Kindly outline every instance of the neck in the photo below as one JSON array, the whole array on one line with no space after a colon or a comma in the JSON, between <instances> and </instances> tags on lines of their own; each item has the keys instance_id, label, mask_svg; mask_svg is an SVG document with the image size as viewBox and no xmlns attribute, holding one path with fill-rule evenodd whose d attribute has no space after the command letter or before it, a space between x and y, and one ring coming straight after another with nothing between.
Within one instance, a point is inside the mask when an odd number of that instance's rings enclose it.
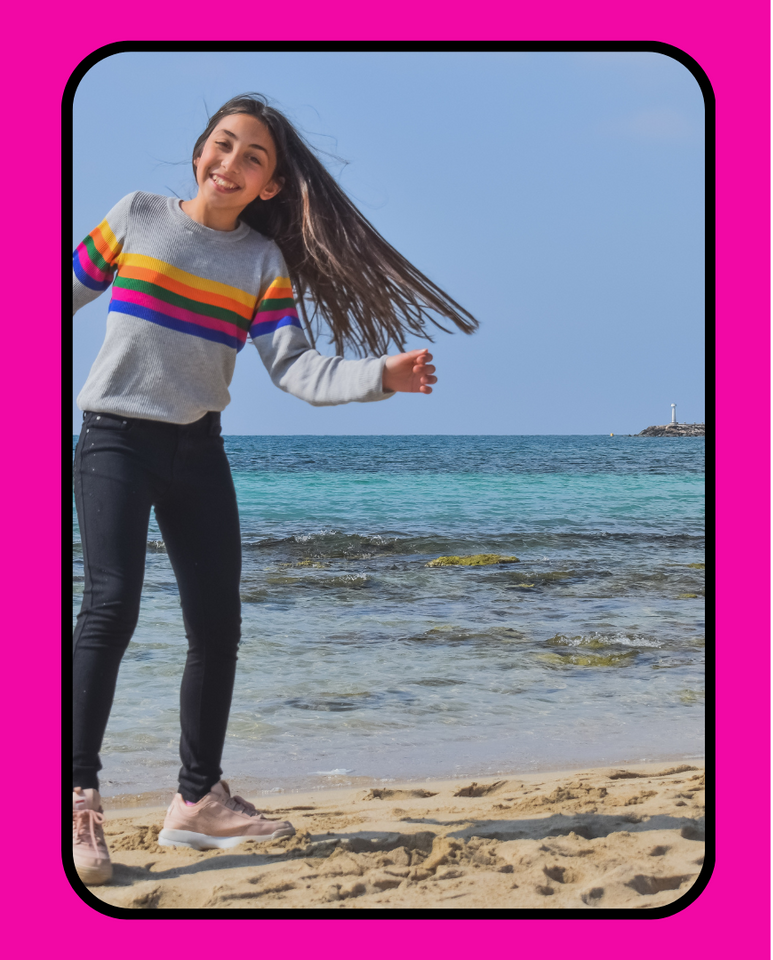
<instances>
[{"instance_id":1,"label":"neck","mask_svg":"<svg viewBox=\"0 0 773 960\"><path fill-rule=\"evenodd\" d=\"M203 203L198 193L195 199L181 202L180 207L191 219L211 229L226 232L234 231L239 226L238 215L232 210L214 210Z\"/></svg>"}]
</instances>

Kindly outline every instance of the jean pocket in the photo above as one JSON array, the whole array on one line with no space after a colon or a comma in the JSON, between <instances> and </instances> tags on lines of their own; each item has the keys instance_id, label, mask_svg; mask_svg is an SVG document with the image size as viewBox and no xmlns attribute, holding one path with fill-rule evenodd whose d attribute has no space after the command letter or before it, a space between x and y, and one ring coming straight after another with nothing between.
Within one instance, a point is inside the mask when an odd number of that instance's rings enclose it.
<instances>
[{"instance_id":1,"label":"jean pocket","mask_svg":"<svg viewBox=\"0 0 773 960\"><path fill-rule=\"evenodd\" d=\"M104 429L122 431L126 431L130 429L133 422L132 418L124 417L118 415L102 413L88 412L84 421L84 426L88 429Z\"/></svg>"}]
</instances>

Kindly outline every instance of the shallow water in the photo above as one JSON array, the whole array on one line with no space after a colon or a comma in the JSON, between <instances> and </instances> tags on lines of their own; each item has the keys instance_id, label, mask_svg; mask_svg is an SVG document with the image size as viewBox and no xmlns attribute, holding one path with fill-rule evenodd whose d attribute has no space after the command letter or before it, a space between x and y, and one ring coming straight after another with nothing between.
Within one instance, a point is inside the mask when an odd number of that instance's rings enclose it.
<instances>
[{"instance_id":1,"label":"shallow water","mask_svg":"<svg viewBox=\"0 0 773 960\"><path fill-rule=\"evenodd\" d=\"M240 506L243 546L243 640L224 762L227 776L271 789L326 784L333 778L426 778L702 756L704 747L704 579L704 470L704 440L696 438L556 437L420 437L225 437ZM179 764L177 698L186 647L176 586L155 521L151 522L141 622L124 660L103 754L105 794L146 791L173 785ZM517 556L521 562L483 567L426 567L433 557L480 553ZM83 573L77 522L73 513L75 606L78 611Z\"/></svg>"}]
</instances>

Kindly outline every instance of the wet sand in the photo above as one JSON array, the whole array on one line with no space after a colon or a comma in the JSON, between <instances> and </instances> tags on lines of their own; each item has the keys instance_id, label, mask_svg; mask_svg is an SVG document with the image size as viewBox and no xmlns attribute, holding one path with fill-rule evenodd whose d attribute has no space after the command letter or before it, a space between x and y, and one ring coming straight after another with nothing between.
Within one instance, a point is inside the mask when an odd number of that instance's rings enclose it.
<instances>
[{"instance_id":1,"label":"wet sand","mask_svg":"<svg viewBox=\"0 0 773 960\"><path fill-rule=\"evenodd\" d=\"M373 909L654 908L682 898L697 879L704 857L704 763L631 764L627 767L517 776L501 779L414 782L386 787L346 788L249 798L266 816L291 820L297 835L272 843L248 842L230 850L204 852L159 846L156 841L164 816L164 807L118 807L122 798L105 799L105 830L115 868L111 885L90 887L93 894L111 905L137 909Z\"/></svg>"}]
</instances>

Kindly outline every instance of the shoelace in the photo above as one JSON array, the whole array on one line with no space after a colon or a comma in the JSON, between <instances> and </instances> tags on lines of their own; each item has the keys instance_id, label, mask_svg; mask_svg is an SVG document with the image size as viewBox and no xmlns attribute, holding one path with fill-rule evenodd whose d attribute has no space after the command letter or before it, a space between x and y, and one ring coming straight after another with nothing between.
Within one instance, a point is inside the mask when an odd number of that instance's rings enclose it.
<instances>
[{"instance_id":1,"label":"shoelace","mask_svg":"<svg viewBox=\"0 0 773 960\"><path fill-rule=\"evenodd\" d=\"M255 806L238 795L231 795L224 804L237 812L262 819L263 815L258 812Z\"/></svg>"},{"instance_id":2,"label":"shoelace","mask_svg":"<svg viewBox=\"0 0 773 960\"><path fill-rule=\"evenodd\" d=\"M74 811L73 826L73 840L77 843L82 843L86 842L86 834L88 833L91 839L94 849L99 849L104 842L102 838L97 839L96 830L99 827L100 833L104 819L104 815L98 811L91 809L83 809L85 810Z\"/></svg>"}]
</instances>

